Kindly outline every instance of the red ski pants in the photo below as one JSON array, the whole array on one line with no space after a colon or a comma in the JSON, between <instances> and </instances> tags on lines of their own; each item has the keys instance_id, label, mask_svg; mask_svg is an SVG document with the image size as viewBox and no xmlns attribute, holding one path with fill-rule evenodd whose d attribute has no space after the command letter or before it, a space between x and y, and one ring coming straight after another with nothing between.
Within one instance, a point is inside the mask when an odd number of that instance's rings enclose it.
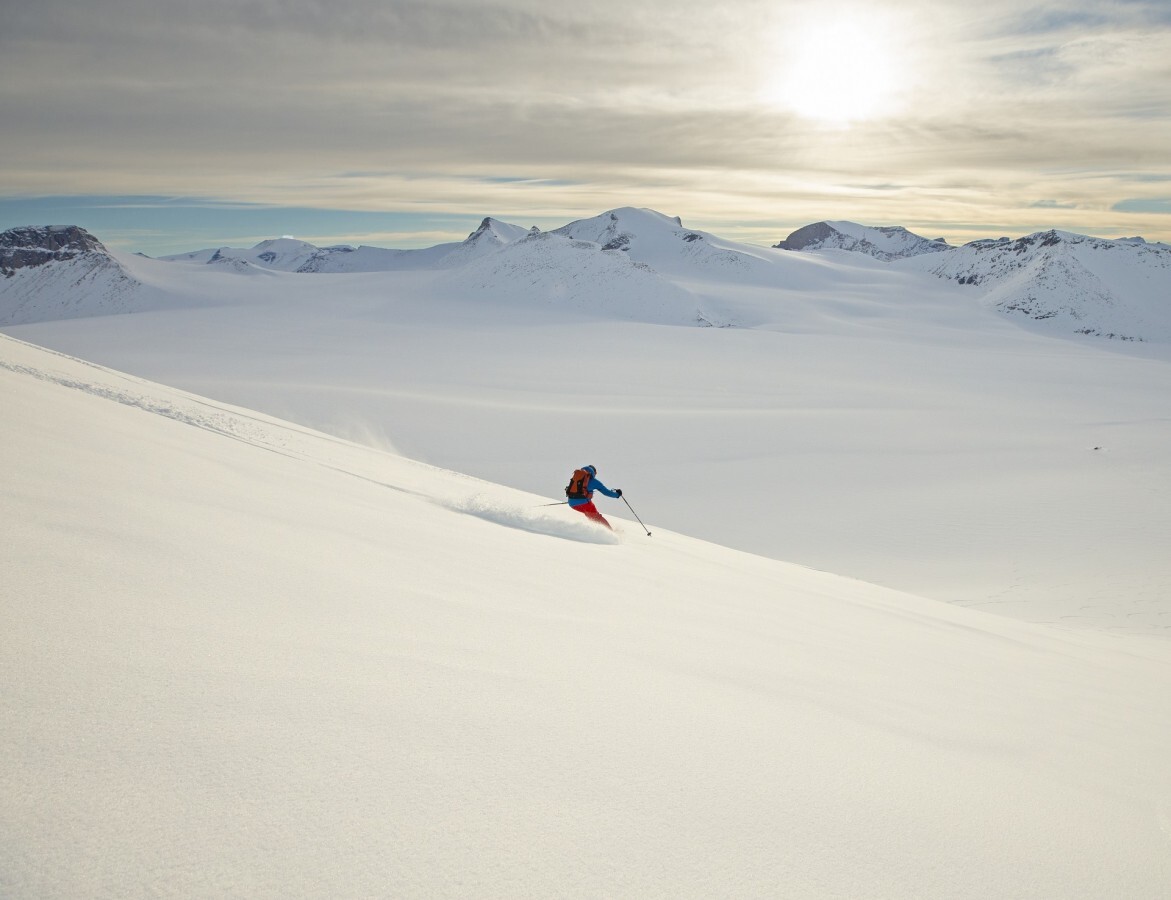
<instances>
[{"instance_id":1,"label":"red ski pants","mask_svg":"<svg viewBox=\"0 0 1171 900\"><path fill-rule=\"evenodd\" d=\"M571 508L587 516L588 518L597 522L612 530L612 526L608 522L595 507L592 501L589 501L584 504L571 506Z\"/></svg>"}]
</instances>

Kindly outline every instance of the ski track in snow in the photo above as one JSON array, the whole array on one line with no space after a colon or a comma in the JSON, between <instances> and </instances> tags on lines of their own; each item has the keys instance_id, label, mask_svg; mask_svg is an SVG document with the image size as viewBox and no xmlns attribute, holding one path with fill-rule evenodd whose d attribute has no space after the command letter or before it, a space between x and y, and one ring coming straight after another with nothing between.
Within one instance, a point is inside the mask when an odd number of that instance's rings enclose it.
<instances>
[{"instance_id":1,"label":"ski track in snow","mask_svg":"<svg viewBox=\"0 0 1171 900\"><path fill-rule=\"evenodd\" d=\"M322 467L402 493L425 496L416 491L323 462L317 455L300 452L289 438L302 430L291 423L274 423L240 410L232 410L193 395L183 395L174 401L159 399L141 391L96 381L84 381L58 373L0 359L0 368L94 396L220 435L294 459L313 462ZM608 531L565 508L553 513L541 507L525 507L478 493L471 496L434 500L446 508L502 526L577 542L600 544L617 544L621 542L618 530ZM44 351L99 372L108 380L118 379L133 383L137 379L55 351ZM341 444L341 438L306 430L301 433L306 439ZM157 394L160 387L151 385Z\"/></svg>"},{"instance_id":2,"label":"ski track in snow","mask_svg":"<svg viewBox=\"0 0 1171 900\"><path fill-rule=\"evenodd\" d=\"M576 541L599 544L616 544L622 542L617 531L607 531L602 526L591 523L579 514L562 507L558 515L538 508L528 509L488 498L480 494L449 504L449 508L500 525L525 531Z\"/></svg>"},{"instance_id":3,"label":"ski track in snow","mask_svg":"<svg viewBox=\"0 0 1171 900\"><path fill-rule=\"evenodd\" d=\"M339 438L302 428L292 423L278 423L177 391L175 401L152 398L143 392L92 381L83 381L57 373L0 359L0 368L94 396L223 436L294 459L313 462L321 467L407 494L422 496L416 491L378 479L368 477L321 460L317 455L300 451L294 444L293 437L301 437L308 441L334 443L340 446L348 443ZM46 351L80 365L88 366L110 379L120 379L134 384L138 379L55 351ZM157 392L160 387L151 385Z\"/></svg>"},{"instance_id":4,"label":"ski track in snow","mask_svg":"<svg viewBox=\"0 0 1171 900\"><path fill-rule=\"evenodd\" d=\"M163 402L130 391L96 383L80 381L31 367L0 360L0 366L10 371L79 391L166 418L274 450L279 448L271 443L271 431L260 427L249 427L246 416L229 414L210 404L202 404L208 408L203 413L191 407L182 408L170 402ZM201 403L193 398L192 403Z\"/></svg>"}]
</instances>

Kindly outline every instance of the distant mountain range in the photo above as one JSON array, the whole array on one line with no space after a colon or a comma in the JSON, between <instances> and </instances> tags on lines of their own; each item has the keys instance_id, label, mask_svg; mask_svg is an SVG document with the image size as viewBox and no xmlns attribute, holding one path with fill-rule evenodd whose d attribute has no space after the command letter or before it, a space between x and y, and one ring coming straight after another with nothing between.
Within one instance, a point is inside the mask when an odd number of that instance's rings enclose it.
<instances>
[{"instance_id":1,"label":"distant mountain range","mask_svg":"<svg viewBox=\"0 0 1171 900\"><path fill-rule=\"evenodd\" d=\"M150 260L153 265L192 264L229 274L275 272L317 274L443 269L453 288L482 291L506 301L517 279L564 302L587 308L593 302L609 308L648 294L659 307L680 310L666 318L705 322L680 279L699 272L706 279L792 287L792 270L779 262L786 253L814 254L835 252L854 255L963 285L982 304L1059 331L1127 340L1171 341L1171 247L1134 238L1109 240L1057 231L952 246L942 239L927 239L898 226L874 228L840 220L805 225L771 248L750 246L684 227L680 219L628 206L542 233L487 217L465 240L416 250L342 246L321 247L289 238L266 240L248 249L221 247ZM170 302L162 283L137 258L109 252L97 238L77 226L29 227L0 233L0 325L136 311Z\"/></svg>"},{"instance_id":2,"label":"distant mountain range","mask_svg":"<svg viewBox=\"0 0 1171 900\"><path fill-rule=\"evenodd\" d=\"M488 217L462 242L445 243L430 248L405 250L360 246L339 245L321 248L309 243L289 238L266 240L249 249L222 247L163 257L166 261L203 263L237 269L253 267L289 272L326 274L348 272L396 271L406 269L451 267L491 252L526 235L528 230Z\"/></svg>"}]
</instances>

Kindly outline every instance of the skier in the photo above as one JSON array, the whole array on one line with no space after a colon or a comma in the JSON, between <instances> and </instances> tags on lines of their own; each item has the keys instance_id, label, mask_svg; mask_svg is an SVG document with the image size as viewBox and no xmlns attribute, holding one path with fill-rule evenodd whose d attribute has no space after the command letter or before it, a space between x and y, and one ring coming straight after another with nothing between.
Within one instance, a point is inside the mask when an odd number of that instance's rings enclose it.
<instances>
[{"instance_id":1,"label":"skier","mask_svg":"<svg viewBox=\"0 0 1171 900\"><path fill-rule=\"evenodd\" d=\"M623 492L619 489L611 490L596 478L596 467L588 465L575 470L566 491L569 506L582 514L612 530L609 523L594 506L592 499L594 491L599 491L610 498L621 498Z\"/></svg>"}]
</instances>

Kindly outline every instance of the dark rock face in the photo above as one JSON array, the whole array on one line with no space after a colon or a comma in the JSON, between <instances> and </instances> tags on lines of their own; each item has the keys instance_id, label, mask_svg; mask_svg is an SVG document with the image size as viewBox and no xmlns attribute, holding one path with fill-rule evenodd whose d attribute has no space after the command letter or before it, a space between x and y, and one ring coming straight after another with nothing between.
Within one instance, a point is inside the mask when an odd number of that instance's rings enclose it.
<instances>
[{"instance_id":1,"label":"dark rock face","mask_svg":"<svg viewBox=\"0 0 1171 900\"><path fill-rule=\"evenodd\" d=\"M469 241L479 239L482 235L491 230L492 225L492 221L491 217L485 217L480 224L474 231L470 233L467 239Z\"/></svg>"},{"instance_id":2,"label":"dark rock face","mask_svg":"<svg viewBox=\"0 0 1171 900\"><path fill-rule=\"evenodd\" d=\"M805 226L790 234L787 239L775 244L774 248L798 251L812 245L820 245L837 232L825 221Z\"/></svg>"},{"instance_id":3,"label":"dark rock face","mask_svg":"<svg viewBox=\"0 0 1171 900\"><path fill-rule=\"evenodd\" d=\"M107 254L106 248L89 232L77 226L27 226L13 229L0 233L0 274L10 278L18 269L43 265L50 262L69 260L87 253Z\"/></svg>"},{"instance_id":4,"label":"dark rock face","mask_svg":"<svg viewBox=\"0 0 1171 900\"><path fill-rule=\"evenodd\" d=\"M929 240L913 233L901 226L860 226L855 223L844 223L848 227L846 231L839 230L835 223L822 221L799 229L773 247L780 249L794 251L828 249L839 249L866 254L887 262L903 258L953 249L943 240Z\"/></svg>"},{"instance_id":5,"label":"dark rock face","mask_svg":"<svg viewBox=\"0 0 1171 900\"><path fill-rule=\"evenodd\" d=\"M132 312L145 298L143 287L92 234L78 226L17 227L0 234L0 324L11 325Z\"/></svg>"}]
</instances>

